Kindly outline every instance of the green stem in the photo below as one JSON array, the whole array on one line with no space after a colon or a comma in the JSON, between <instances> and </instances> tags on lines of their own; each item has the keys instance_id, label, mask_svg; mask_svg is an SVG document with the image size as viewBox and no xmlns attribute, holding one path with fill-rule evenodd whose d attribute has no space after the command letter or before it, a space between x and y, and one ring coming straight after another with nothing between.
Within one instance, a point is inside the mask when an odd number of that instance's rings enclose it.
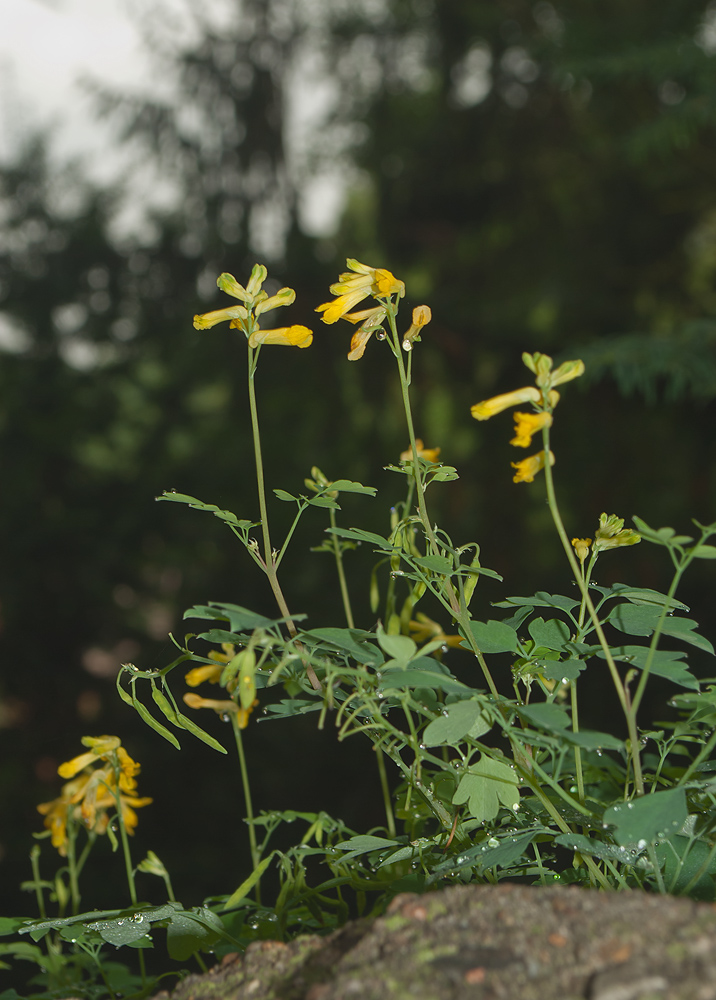
<instances>
[{"instance_id":1,"label":"green stem","mask_svg":"<svg viewBox=\"0 0 716 1000\"><path fill-rule=\"evenodd\" d=\"M241 730L238 724L237 713L231 712L231 718L239 762L244 799L248 829L252 867L256 869L261 859L257 845L254 821L254 816L248 772L244 751ZM256 883L256 903L261 906L260 882Z\"/></svg>"},{"instance_id":2,"label":"green stem","mask_svg":"<svg viewBox=\"0 0 716 1000\"><path fill-rule=\"evenodd\" d=\"M344 570L341 547L337 536L332 533L331 537L341 593L344 611L348 627L355 628L348 588ZM329 513L331 528L336 529L336 519L334 510L330 508Z\"/></svg>"},{"instance_id":3,"label":"green stem","mask_svg":"<svg viewBox=\"0 0 716 1000\"><path fill-rule=\"evenodd\" d=\"M30 855L36 899L39 913L43 920L47 918L44 897L44 893L41 885L40 870L39 866L40 848L39 844L35 844L31 850Z\"/></svg>"},{"instance_id":4,"label":"green stem","mask_svg":"<svg viewBox=\"0 0 716 1000\"><path fill-rule=\"evenodd\" d=\"M115 800L117 821L119 828L128 886L132 906L137 906L138 900L128 837L122 809L120 786L121 767L116 752L112 760L115 780L115 786L110 790ZM146 967L143 953L140 948L138 957L143 987L146 987Z\"/></svg>"},{"instance_id":5,"label":"green stem","mask_svg":"<svg viewBox=\"0 0 716 1000\"><path fill-rule=\"evenodd\" d=\"M386 769L383 751L379 746L374 747L376 754L386 817L387 830L390 838L396 837L396 827Z\"/></svg>"},{"instance_id":6,"label":"green stem","mask_svg":"<svg viewBox=\"0 0 716 1000\"><path fill-rule=\"evenodd\" d=\"M67 834L67 853L69 880L72 905L72 915L78 915L80 907L80 896L78 880L78 871L76 857L76 849L77 827L75 822L68 823Z\"/></svg>"},{"instance_id":7,"label":"green stem","mask_svg":"<svg viewBox=\"0 0 716 1000\"><path fill-rule=\"evenodd\" d=\"M580 747L575 745L574 749L575 769L579 801L584 803L585 797L583 774L581 751ZM572 729L574 733L579 732L578 701L577 696L577 682L575 678L570 684L572 719Z\"/></svg>"},{"instance_id":8,"label":"green stem","mask_svg":"<svg viewBox=\"0 0 716 1000\"><path fill-rule=\"evenodd\" d=\"M594 606L593 602L566 531L558 507L551 468L549 460L550 451L549 428L545 427L542 431L545 456L544 469L548 503L552 517L565 553L588 610L593 625L604 654L627 724L630 744L630 753L634 774L634 781L637 794L644 795L644 788L635 715L616 667L611 651Z\"/></svg>"},{"instance_id":9,"label":"green stem","mask_svg":"<svg viewBox=\"0 0 716 1000\"><path fill-rule=\"evenodd\" d=\"M291 619L289 610L277 577L275 556L271 544L266 497L261 445L255 387L255 374L260 347L254 350L248 347L249 361L248 390L256 470L257 486L263 543L265 570L269 583L282 615L287 619L286 623L291 636L295 637L297 633L296 627Z\"/></svg>"}]
</instances>

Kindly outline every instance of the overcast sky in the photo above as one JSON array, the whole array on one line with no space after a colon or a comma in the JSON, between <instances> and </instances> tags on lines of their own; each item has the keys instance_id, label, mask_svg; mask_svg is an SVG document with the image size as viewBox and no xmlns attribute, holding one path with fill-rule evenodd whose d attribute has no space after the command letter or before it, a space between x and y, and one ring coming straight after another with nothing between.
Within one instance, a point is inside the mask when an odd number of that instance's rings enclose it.
<instances>
[{"instance_id":1,"label":"overcast sky","mask_svg":"<svg viewBox=\"0 0 716 1000\"><path fill-rule=\"evenodd\" d=\"M53 127L53 144L61 154L94 148L94 125L88 100L79 86L80 77L89 75L107 83L133 87L146 85L150 78L149 62L143 52L138 34L122 0L0 0L0 155L5 157L33 126Z\"/></svg>"}]
</instances>

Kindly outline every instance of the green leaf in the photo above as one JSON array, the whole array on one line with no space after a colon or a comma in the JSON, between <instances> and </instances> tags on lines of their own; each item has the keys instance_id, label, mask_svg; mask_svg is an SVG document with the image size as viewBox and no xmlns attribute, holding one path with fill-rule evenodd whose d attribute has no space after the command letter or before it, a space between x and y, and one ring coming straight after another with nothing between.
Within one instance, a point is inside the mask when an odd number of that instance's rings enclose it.
<instances>
[{"instance_id":1,"label":"green leaf","mask_svg":"<svg viewBox=\"0 0 716 1000\"><path fill-rule=\"evenodd\" d=\"M699 690L699 681L690 673L686 664L679 662L685 655L684 651L656 650L651 661L650 673L667 679L680 686L694 690ZM610 648L614 659L627 663L640 669L644 669L648 657L649 649L645 646L628 645ZM600 658L605 659L604 653L601 649L596 653Z\"/></svg>"},{"instance_id":2,"label":"green leaf","mask_svg":"<svg viewBox=\"0 0 716 1000\"><path fill-rule=\"evenodd\" d=\"M302 637L315 640L330 645L347 653L358 663L378 666L384 662L381 652L372 642L363 641L363 636L369 636L374 639L374 634L346 628L325 627L306 631L301 633Z\"/></svg>"},{"instance_id":3,"label":"green leaf","mask_svg":"<svg viewBox=\"0 0 716 1000\"><path fill-rule=\"evenodd\" d=\"M564 644L570 640L571 634L569 626L563 621L556 619L544 621L540 616L530 622L527 630L538 646L544 646L550 649L558 651L564 649Z\"/></svg>"},{"instance_id":4,"label":"green leaf","mask_svg":"<svg viewBox=\"0 0 716 1000\"><path fill-rule=\"evenodd\" d=\"M515 770L509 765L483 755L477 764L469 766L468 773L463 775L452 800L455 805L467 803L471 815L479 822L489 822L497 816L501 805L513 810L519 805L519 790Z\"/></svg>"},{"instance_id":5,"label":"green leaf","mask_svg":"<svg viewBox=\"0 0 716 1000\"><path fill-rule=\"evenodd\" d=\"M677 835L669 839L669 843L661 843L656 846L656 854L666 876L667 892L676 895L680 895L699 874L698 880L689 890L689 897L701 900L714 901L714 883L713 876L716 872L716 858L712 857L710 847L703 841L695 841L685 836Z\"/></svg>"},{"instance_id":6,"label":"green leaf","mask_svg":"<svg viewBox=\"0 0 716 1000\"><path fill-rule=\"evenodd\" d=\"M238 518L232 511L224 510L215 505L207 504L193 497L171 491L172 492L164 492L161 496L154 498L158 501L170 501L188 504L191 508L211 512L222 520L241 528L249 528L255 526L257 522Z\"/></svg>"},{"instance_id":7,"label":"green leaf","mask_svg":"<svg viewBox=\"0 0 716 1000\"><path fill-rule=\"evenodd\" d=\"M690 644L703 651L714 654L714 648L710 641L705 638L694 631L698 626L697 622L691 619L672 617L667 617L664 622L662 629L662 633Z\"/></svg>"},{"instance_id":8,"label":"green leaf","mask_svg":"<svg viewBox=\"0 0 716 1000\"><path fill-rule=\"evenodd\" d=\"M441 671L436 661L425 658L425 662L430 665L423 668L420 660L413 660L410 669L387 670L378 684L378 690L409 688L430 688L442 690L448 693L464 693L470 690L467 686L450 675Z\"/></svg>"},{"instance_id":9,"label":"green leaf","mask_svg":"<svg viewBox=\"0 0 716 1000\"><path fill-rule=\"evenodd\" d=\"M567 730L560 734L563 739L572 744L587 750L612 750L619 751L623 749L624 745L623 741L609 734L590 730L581 730L578 732Z\"/></svg>"},{"instance_id":10,"label":"green leaf","mask_svg":"<svg viewBox=\"0 0 716 1000\"><path fill-rule=\"evenodd\" d=\"M432 572L445 576L450 576L453 572L453 564L451 560L437 555L432 556L414 557L411 561L417 565Z\"/></svg>"},{"instance_id":11,"label":"green leaf","mask_svg":"<svg viewBox=\"0 0 716 1000\"><path fill-rule=\"evenodd\" d=\"M655 841L668 839L680 830L687 818L687 811L685 791L681 787L667 790L658 791L633 800L615 805L605 811L602 818L604 824L615 826L614 836L617 843L623 846L647 844Z\"/></svg>"},{"instance_id":12,"label":"green leaf","mask_svg":"<svg viewBox=\"0 0 716 1000\"><path fill-rule=\"evenodd\" d=\"M0 915L0 937L15 934L26 922L28 918L2 917Z\"/></svg>"},{"instance_id":13,"label":"green leaf","mask_svg":"<svg viewBox=\"0 0 716 1000\"><path fill-rule=\"evenodd\" d=\"M407 636L388 634L380 630L377 635L378 642L383 651L394 660L396 661L395 666L402 667L408 663L418 650L415 642Z\"/></svg>"},{"instance_id":14,"label":"green leaf","mask_svg":"<svg viewBox=\"0 0 716 1000\"><path fill-rule=\"evenodd\" d=\"M517 606L540 607L554 607L569 612L576 607L579 606L579 602L561 595L551 595L546 592L539 591L532 597L510 597L501 602L496 602L494 606L499 607L513 607Z\"/></svg>"},{"instance_id":15,"label":"green leaf","mask_svg":"<svg viewBox=\"0 0 716 1000\"><path fill-rule=\"evenodd\" d=\"M207 950L224 935L224 927L221 921L212 911L205 907L197 907L189 911L180 911L173 914L167 929L167 949L171 958L178 961L185 961L198 950Z\"/></svg>"},{"instance_id":16,"label":"green leaf","mask_svg":"<svg viewBox=\"0 0 716 1000\"><path fill-rule=\"evenodd\" d=\"M580 834L567 833L555 837L554 843L572 850L578 851L582 854L596 857L602 860L612 860L626 864L634 864L640 856L643 850L630 850L625 847L619 847L589 838Z\"/></svg>"},{"instance_id":17,"label":"green leaf","mask_svg":"<svg viewBox=\"0 0 716 1000\"><path fill-rule=\"evenodd\" d=\"M246 897L263 875L274 856L275 852L273 852L262 860L248 877L234 892L226 901L222 907L222 911L234 908Z\"/></svg>"},{"instance_id":18,"label":"green leaf","mask_svg":"<svg viewBox=\"0 0 716 1000\"><path fill-rule=\"evenodd\" d=\"M299 498L281 489L274 489L273 491L277 498L280 500L288 502L299 502Z\"/></svg>"},{"instance_id":19,"label":"green leaf","mask_svg":"<svg viewBox=\"0 0 716 1000\"><path fill-rule=\"evenodd\" d=\"M442 466L430 474L430 481L440 481L444 482L453 481L459 479L459 476L456 469L450 466Z\"/></svg>"},{"instance_id":20,"label":"green leaf","mask_svg":"<svg viewBox=\"0 0 716 1000\"><path fill-rule=\"evenodd\" d=\"M515 630L503 622L492 620L486 623L474 621L470 622L470 627L478 647L485 654L504 652L520 652L520 644ZM460 644L469 648L467 639Z\"/></svg>"},{"instance_id":21,"label":"green leaf","mask_svg":"<svg viewBox=\"0 0 716 1000\"><path fill-rule=\"evenodd\" d=\"M569 715L565 710L556 704L543 702L531 705L521 706L517 709L519 715L535 727L549 732L558 733L567 728L571 722Z\"/></svg>"},{"instance_id":22,"label":"green leaf","mask_svg":"<svg viewBox=\"0 0 716 1000\"><path fill-rule=\"evenodd\" d=\"M577 658L572 658L563 661L545 660L541 659L537 661L542 668L544 676L547 680L551 680L559 682L565 681L572 681L578 678L587 665L584 660Z\"/></svg>"},{"instance_id":23,"label":"green leaf","mask_svg":"<svg viewBox=\"0 0 716 1000\"><path fill-rule=\"evenodd\" d=\"M648 588L636 588L620 583L616 583L608 590L599 587L607 597L621 597L629 600L636 604L650 604L657 605L660 609L667 605L672 610L689 611L689 607L674 598L669 599L667 595Z\"/></svg>"},{"instance_id":24,"label":"green leaf","mask_svg":"<svg viewBox=\"0 0 716 1000\"><path fill-rule=\"evenodd\" d=\"M337 536L354 540L361 542L368 542L374 545L379 549L391 552L396 548L388 539L375 533L360 529L328 528L326 532Z\"/></svg>"},{"instance_id":25,"label":"green leaf","mask_svg":"<svg viewBox=\"0 0 716 1000\"><path fill-rule=\"evenodd\" d=\"M708 559L716 559L716 546L705 544L701 544L694 547L692 551L695 558Z\"/></svg>"},{"instance_id":26,"label":"green leaf","mask_svg":"<svg viewBox=\"0 0 716 1000\"><path fill-rule=\"evenodd\" d=\"M146 935L151 928L151 922L145 914L140 911L131 915L123 915L111 920L102 920L85 924L88 929L99 933L103 940L117 947L125 946L137 941Z\"/></svg>"},{"instance_id":27,"label":"green leaf","mask_svg":"<svg viewBox=\"0 0 716 1000\"><path fill-rule=\"evenodd\" d=\"M364 486L360 483L342 479L340 479L330 483L328 488L332 491L348 493L353 493L367 495L374 497L377 493L377 488Z\"/></svg>"},{"instance_id":28,"label":"green leaf","mask_svg":"<svg viewBox=\"0 0 716 1000\"><path fill-rule=\"evenodd\" d=\"M620 630L634 635L647 636L652 634L661 616L662 609L647 605L637 605L629 603L622 603L613 608L607 619L610 623Z\"/></svg>"},{"instance_id":29,"label":"green leaf","mask_svg":"<svg viewBox=\"0 0 716 1000\"><path fill-rule=\"evenodd\" d=\"M346 852L341 859L343 861L368 853L375 850L398 846L400 841L369 835L359 835L350 838L347 840L334 845L335 849Z\"/></svg>"},{"instance_id":30,"label":"green leaf","mask_svg":"<svg viewBox=\"0 0 716 1000\"><path fill-rule=\"evenodd\" d=\"M186 610L182 618L187 619L193 618L215 620L229 620L231 632L252 631L256 628L268 628L283 621L283 619L269 619L264 616L237 605L213 603L206 605L198 605Z\"/></svg>"},{"instance_id":31,"label":"green leaf","mask_svg":"<svg viewBox=\"0 0 716 1000\"><path fill-rule=\"evenodd\" d=\"M425 746L450 745L455 745L467 735L476 740L487 732L493 726L485 717L482 712L482 703L472 699L467 699L449 704L443 711L442 715L430 722L423 734L421 741Z\"/></svg>"}]
</instances>

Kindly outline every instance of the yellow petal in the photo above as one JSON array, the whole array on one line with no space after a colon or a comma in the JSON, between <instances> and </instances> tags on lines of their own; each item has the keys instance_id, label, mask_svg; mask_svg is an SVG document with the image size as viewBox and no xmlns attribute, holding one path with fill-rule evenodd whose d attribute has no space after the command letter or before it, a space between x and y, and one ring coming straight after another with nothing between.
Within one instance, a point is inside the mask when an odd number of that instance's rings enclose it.
<instances>
[{"instance_id":1,"label":"yellow petal","mask_svg":"<svg viewBox=\"0 0 716 1000\"><path fill-rule=\"evenodd\" d=\"M362 358L366 346L374 331L373 327L369 328L360 327L352 336L350 350L347 356L349 360L354 361Z\"/></svg>"},{"instance_id":2,"label":"yellow petal","mask_svg":"<svg viewBox=\"0 0 716 1000\"><path fill-rule=\"evenodd\" d=\"M545 452L541 451L517 463L511 463L512 467L517 470L513 478L513 483L526 482L533 482L535 477L545 466ZM554 454L550 450L550 465L554 465L555 461Z\"/></svg>"},{"instance_id":3,"label":"yellow petal","mask_svg":"<svg viewBox=\"0 0 716 1000\"><path fill-rule=\"evenodd\" d=\"M549 412L530 413L516 412L512 414L515 421L515 436L510 442L513 446L520 447L530 447L532 440L532 436L544 427L550 427L554 420Z\"/></svg>"},{"instance_id":4,"label":"yellow petal","mask_svg":"<svg viewBox=\"0 0 716 1000\"><path fill-rule=\"evenodd\" d=\"M512 406L527 402L540 402L541 395L538 389L533 386L528 386L514 391L496 396L471 406L471 415L479 421L486 420Z\"/></svg>"},{"instance_id":5,"label":"yellow petal","mask_svg":"<svg viewBox=\"0 0 716 1000\"><path fill-rule=\"evenodd\" d=\"M193 324L196 329L208 329L222 322L240 319L246 320L248 315L247 310L242 306L238 305L223 309L217 310L204 314L194 316Z\"/></svg>"},{"instance_id":6,"label":"yellow petal","mask_svg":"<svg viewBox=\"0 0 716 1000\"><path fill-rule=\"evenodd\" d=\"M293 326L267 330L256 329L249 338L249 346L254 348L264 344L268 345L295 346L299 348L307 348L312 344L313 334L309 328L301 325L293 325Z\"/></svg>"},{"instance_id":7,"label":"yellow petal","mask_svg":"<svg viewBox=\"0 0 716 1000\"><path fill-rule=\"evenodd\" d=\"M196 687L207 680L217 684L223 670L223 663L215 665L207 665L196 667L187 672L185 676L185 682L191 687ZM222 654L214 654L217 659Z\"/></svg>"}]
</instances>

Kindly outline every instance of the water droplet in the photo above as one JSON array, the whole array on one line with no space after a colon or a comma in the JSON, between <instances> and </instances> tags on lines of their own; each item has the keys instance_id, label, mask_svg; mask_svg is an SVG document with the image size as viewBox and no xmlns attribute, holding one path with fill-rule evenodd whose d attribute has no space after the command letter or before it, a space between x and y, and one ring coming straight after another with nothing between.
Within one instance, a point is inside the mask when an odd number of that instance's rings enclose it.
<instances>
[{"instance_id":1,"label":"water droplet","mask_svg":"<svg viewBox=\"0 0 716 1000\"><path fill-rule=\"evenodd\" d=\"M132 919L136 922L142 922L144 916L140 913L135 913Z\"/></svg>"},{"instance_id":2,"label":"water droplet","mask_svg":"<svg viewBox=\"0 0 716 1000\"><path fill-rule=\"evenodd\" d=\"M449 648L447 644L443 643L440 648L440 650L442 654L446 654L449 650Z\"/></svg>"},{"instance_id":3,"label":"water droplet","mask_svg":"<svg viewBox=\"0 0 716 1000\"><path fill-rule=\"evenodd\" d=\"M628 801L627 806L628 809L632 809L633 807L633 803Z\"/></svg>"},{"instance_id":4,"label":"water droplet","mask_svg":"<svg viewBox=\"0 0 716 1000\"><path fill-rule=\"evenodd\" d=\"M376 332L376 339L377 339L382 341L386 339L386 332L381 329Z\"/></svg>"},{"instance_id":5,"label":"water droplet","mask_svg":"<svg viewBox=\"0 0 716 1000\"><path fill-rule=\"evenodd\" d=\"M227 713L222 713L220 717L222 722L228 723L230 720L230 715Z\"/></svg>"},{"instance_id":6,"label":"water droplet","mask_svg":"<svg viewBox=\"0 0 716 1000\"><path fill-rule=\"evenodd\" d=\"M402 343L403 351L409 352L413 350L413 345L410 340L406 338Z\"/></svg>"},{"instance_id":7,"label":"water droplet","mask_svg":"<svg viewBox=\"0 0 716 1000\"><path fill-rule=\"evenodd\" d=\"M646 848L647 844L646 840L645 839L641 839L637 842L637 846L639 850L642 850Z\"/></svg>"},{"instance_id":8,"label":"water droplet","mask_svg":"<svg viewBox=\"0 0 716 1000\"><path fill-rule=\"evenodd\" d=\"M563 677L561 681L562 684L565 685L569 683L569 678L565 677Z\"/></svg>"},{"instance_id":9,"label":"water droplet","mask_svg":"<svg viewBox=\"0 0 716 1000\"><path fill-rule=\"evenodd\" d=\"M420 749L426 749L426 744L422 743L420 743L419 746Z\"/></svg>"},{"instance_id":10,"label":"water droplet","mask_svg":"<svg viewBox=\"0 0 716 1000\"><path fill-rule=\"evenodd\" d=\"M491 837L487 842L487 846L490 847L495 847L499 846L499 840L495 837Z\"/></svg>"}]
</instances>

